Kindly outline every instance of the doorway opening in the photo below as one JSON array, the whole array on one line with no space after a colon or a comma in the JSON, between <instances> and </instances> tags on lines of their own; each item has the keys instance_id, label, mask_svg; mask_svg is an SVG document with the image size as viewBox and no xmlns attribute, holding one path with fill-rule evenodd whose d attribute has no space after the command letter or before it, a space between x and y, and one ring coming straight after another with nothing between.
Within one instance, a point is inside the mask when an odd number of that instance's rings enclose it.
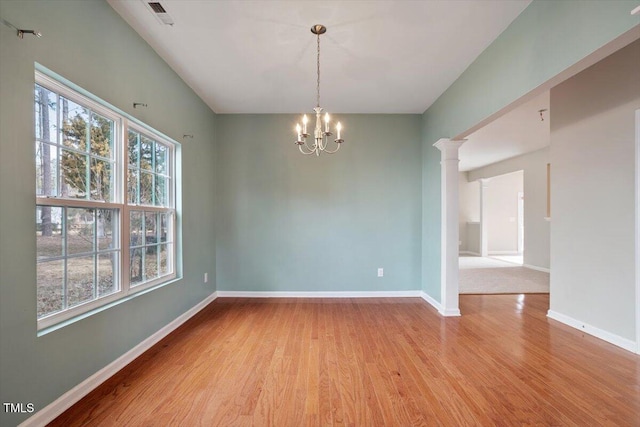
<instances>
[{"instance_id":1,"label":"doorway opening","mask_svg":"<svg viewBox=\"0 0 640 427\"><path fill-rule=\"evenodd\" d=\"M467 178L474 175L461 173L460 180L459 202L460 224L459 293L466 294L545 293L549 293L549 276L548 272L529 269L524 267L525 238L526 233L525 216L524 169L473 181ZM485 171L488 175L492 175L492 171Z\"/></svg>"}]
</instances>

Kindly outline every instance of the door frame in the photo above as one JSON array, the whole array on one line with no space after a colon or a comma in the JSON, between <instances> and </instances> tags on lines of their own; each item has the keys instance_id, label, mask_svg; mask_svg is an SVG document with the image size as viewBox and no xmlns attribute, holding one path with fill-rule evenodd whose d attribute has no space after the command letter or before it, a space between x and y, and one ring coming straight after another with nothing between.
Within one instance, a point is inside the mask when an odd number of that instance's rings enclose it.
<instances>
[{"instance_id":1,"label":"door frame","mask_svg":"<svg viewBox=\"0 0 640 427\"><path fill-rule=\"evenodd\" d=\"M636 353L640 355L640 109L635 111L635 199L635 271L636 293L635 309L636 313Z\"/></svg>"},{"instance_id":2,"label":"door frame","mask_svg":"<svg viewBox=\"0 0 640 427\"><path fill-rule=\"evenodd\" d=\"M525 234L524 225L524 191L519 191L518 196L517 221L517 250L519 255L524 255L524 232ZM523 172L523 187L524 185L524 170Z\"/></svg>"}]
</instances>

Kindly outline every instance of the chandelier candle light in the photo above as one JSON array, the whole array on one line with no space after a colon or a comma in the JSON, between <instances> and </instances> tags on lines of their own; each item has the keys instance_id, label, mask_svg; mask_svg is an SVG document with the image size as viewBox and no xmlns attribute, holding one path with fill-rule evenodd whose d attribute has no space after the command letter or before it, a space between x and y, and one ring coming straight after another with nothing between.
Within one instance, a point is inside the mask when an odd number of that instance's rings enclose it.
<instances>
[{"instance_id":1,"label":"chandelier candle light","mask_svg":"<svg viewBox=\"0 0 640 427\"><path fill-rule=\"evenodd\" d=\"M328 113L322 114L324 110L320 105L320 35L326 33L326 26L317 24L311 27L311 32L317 35L317 104L313 111L316 113L316 122L314 132L314 142L310 147L305 140L311 135L307 132L308 116L303 114L302 123L302 127L299 122L296 126L297 138L296 143L303 154L315 154L319 156L321 152L332 154L338 151L344 141L341 137L342 124L339 121L336 126L337 135L335 141L337 147L333 150L328 150L327 148L329 137L333 135L330 129L330 117ZM322 123L324 120L324 131Z\"/></svg>"}]
</instances>

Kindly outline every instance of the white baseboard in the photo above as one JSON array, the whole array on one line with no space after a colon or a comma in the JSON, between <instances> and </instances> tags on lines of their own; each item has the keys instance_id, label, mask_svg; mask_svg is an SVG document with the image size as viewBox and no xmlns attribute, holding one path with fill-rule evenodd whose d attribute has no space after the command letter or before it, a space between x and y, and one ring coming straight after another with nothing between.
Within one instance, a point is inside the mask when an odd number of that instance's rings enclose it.
<instances>
[{"instance_id":1,"label":"white baseboard","mask_svg":"<svg viewBox=\"0 0 640 427\"><path fill-rule=\"evenodd\" d=\"M471 251L459 251L459 255L466 255L481 256L480 253L475 252Z\"/></svg>"},{"instance_id":2,"label":"white baseboard","mask_svg":"<svg viewBox=\"0 0 640 427\"><path fill-rule=\"evenodd\" d=\"M149 337L121 356L73 388L20 424L19 427L34 427L46 425L52 421L66 410L100 385L176 329L192 317L217 298L217 293L214 292L206 298Z\"/></svg>"},{"instance_id":3,"label":"white baseboard","mask_svg":"<svg viewBox=\"0 0 640 427\"><path fill-rule=\"evenodd\" d=\"M448 317L461 315L459 309L451 310L444 310L440 303L424 292L416 289L411 291L372 291L360 292L356 291L338 292L273 292L251 291L218 291L217 293L219 298L229 297L252 298L370 298L383 297L387 298L398 297L420 297L435 308L443 316Z\"/></svg>"},{"instance_id":4,"label":"white baseboard","mask_svg":"<svg viewBox=\"0 0 640 427\"><path fill-rule=\"evenodd\" d=\"M443 310L441 304L429 295L423 291L422 293L421 291L420 297L436 309L439 313Z\"/></svg>"},{"instance_id":5,"label":"white baseboard","mask_svg":"<svg viewBox=\"0 0 640 427\"><path fill-rule=\"evenodd\" d=\"M419 297L422 291L416 290L410 290L408 291L346 291L326 292L322 291L318 292L310 291L311 292L288 291L281 292L261 291L217 291L218 297L267 298L373 298L402 297Z\"/></svg>"},{"instance_id":6,"label":"white baseboard","mask_svg":"<svg viewBox=\"0 0 640 427\"><path fill-rule=\"evenodd\" d=\"M442 316L447 317L460 317L461 315L461 313L459 309L446 309L439 311Z\"/></svg>"},{"instance_id":7,"label":"white baseboard","mask_svg":"<svg viewBox=\"0 0 640 427\"><path fill-rule=\"evenodd\" d=\"M535 266L528 264L523 264L523 267L530 269L548 273L550 273L550 269L548 268L541 267Z\"/></svg>"},{"instance_id":8,"label":"white baseboard","mask_svg":"<svg viewBox=\"0 0 640 427\"><path fill-rule=\"evenodd\" d=\"M627 339L577 320L563 314L548 309L547 317L579 330L617 346L634 353L637 353L637 346L634 341Z\"/></svg>"},{"instance_id":9,"label":"white baseboard","mask_svg":"<svg viewBox=\"0 0 640 427\"><path fill-rule=\"evenodd\" d=\"M459 309L446 309L446 310L442 307L441 303L437 301L432 297L425 292L421 292L420 297L437 310L439 314L445 317L454 317L461 316Z\"/></svg>"},{"instance_id":10,"label":"white baseboard","mask_svg":"<svg viewBox=\"0 0 640 427\"><path fill-rule=\"evenodd\" d=\"M488 256L499 255L511 255L515 256L518 255L522 255L516 251L489 251L488 254Z\"/></svg>"}]
</instances>

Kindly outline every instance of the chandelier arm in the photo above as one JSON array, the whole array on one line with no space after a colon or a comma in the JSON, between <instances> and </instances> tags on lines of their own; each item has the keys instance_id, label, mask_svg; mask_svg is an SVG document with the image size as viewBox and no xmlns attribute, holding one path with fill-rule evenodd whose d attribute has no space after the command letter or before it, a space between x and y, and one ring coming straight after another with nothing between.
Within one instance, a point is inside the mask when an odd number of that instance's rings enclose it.
<instances>
[{"instance_id":1,"label":"chandelier arm","mask_svg":"<svg viewBox=\"0 0 640 427\"><path fill-rule=\"evenodd\" d=\"M301 153L307 155L314 154L315 152L315 150L309 147L305 141L304 146L309 152L304 151L303 146L304 145L298 145L298 147Z\"/></svg>"},{"instance_id":2,"label":"chandelier arm","mask_svg":"<svg viewBox=\"0 0 640 427\"><path fill-rule=\"evenodd\" d=\"M305 148L311 152L315 152L317 147L316 146L315 144L311 146L308 145L306 139L303 141L304 143Z\"/></svg>"},{"instance_id":3,"label":"chandelier arm","mask_svg":"<svg viewBox=\"0 0 640 427\"><path fill-rule=\"evenodd\" d=\"M337 146L335 150L326 150L325 148L324 153L331 154L336 153L340 148L342 144L336 144Z\"/></svg>"},{"instance_id":4,"label":"chandelier arm","mask_svg":"<svg viewBox=\"0 0 640 427\"><path fill-rule=\"evenodd\" d=\"M309 152L305 152L302 147L302 146L298 145L300 146L298 146L301 153L305 155L310 155L315 153L313 151Z\"/></svg>"}]
</instances>

